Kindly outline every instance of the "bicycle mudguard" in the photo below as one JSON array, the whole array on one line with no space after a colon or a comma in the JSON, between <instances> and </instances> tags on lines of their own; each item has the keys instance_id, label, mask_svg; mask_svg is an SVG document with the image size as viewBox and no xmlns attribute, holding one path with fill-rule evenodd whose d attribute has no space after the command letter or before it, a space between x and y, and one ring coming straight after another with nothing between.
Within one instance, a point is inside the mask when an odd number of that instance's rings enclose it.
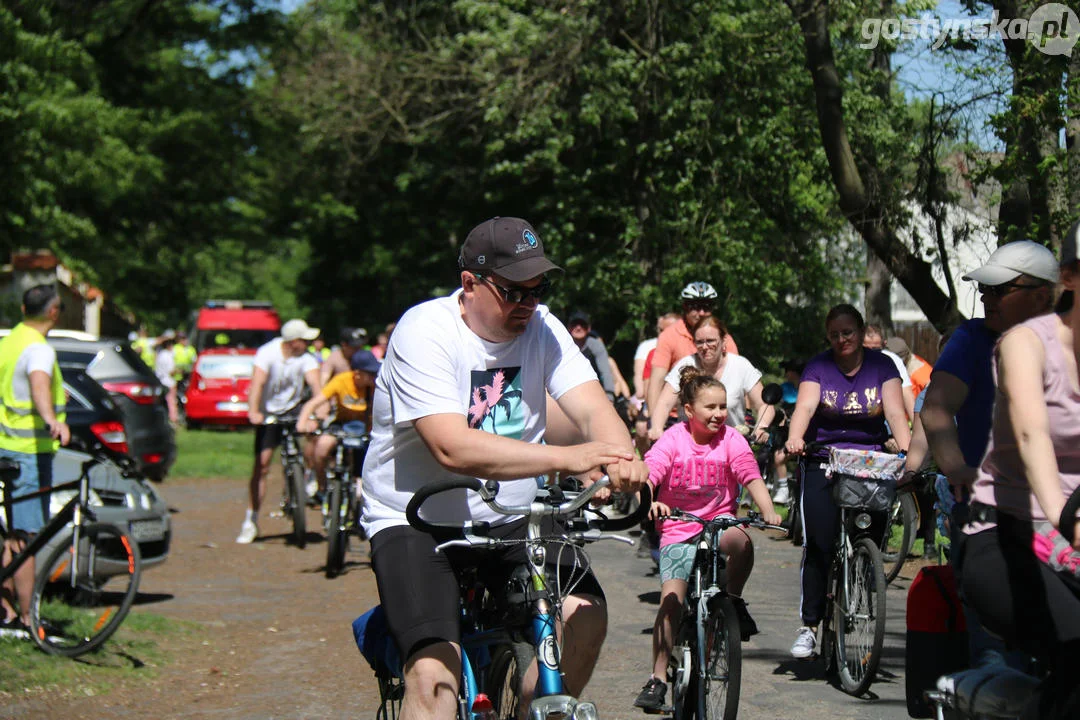
<instances>
[{"instance_id":1,"label":"bicycle mudguard","mask_svg":"<svg viewBox=\"0 0 1080 720\"><path fill-rule=\"evenodd\" d=\"M359 650L376 674L382 674L399 678L403 678L403 667L397 647L390 635L385 613L381 605L377 605L354 620L352 624L354 638Z\"/></svg>"}]
</instances>

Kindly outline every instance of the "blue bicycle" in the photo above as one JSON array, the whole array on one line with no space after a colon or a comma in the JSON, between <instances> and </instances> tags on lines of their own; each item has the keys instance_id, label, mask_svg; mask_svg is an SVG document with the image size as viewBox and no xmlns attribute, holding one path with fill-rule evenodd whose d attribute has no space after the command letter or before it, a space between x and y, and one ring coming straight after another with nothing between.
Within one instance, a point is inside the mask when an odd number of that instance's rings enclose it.
<instances>
[{"instance_id":1,"label":"blue bicycle","mask_svg":"<svg viewBox=\"0 0 1080 720\"><path fill-rule=\"evenodd\" d=\"M484 588L472 570L458 579L461 586L462 668L458 708L458 720L506 720L517 717L523 677L531 662L537 659L539 674L528 716L532 718L560 717L569 720L597 720L596 705L566 695L560 668L560 649L555 630L564 598L572 592L590 566L582 545L601 540L614 540L634 544L630 537L604 535L602 531L634 528L648 512L651 500L647 486L642 491L638 509L633 515L611 520L594 511L591 519L581 512L597 491L610 484L606 477L577 495L565 492L556 486L541 492L531 506L509 507L497 503L498 481L458 478L421 487L407 507L408 522L421 531L445 535L450 528L460 535L437 546L436 553L452 548L485 548L524 543L526 562L513 573L506 588ZM427 522L418 515L422 504L433 495L461 488L476 492L495 511L506 516L524 516L528 526L525 540L507 540L489 537L484 523L461 527ZM380 707L376 717L390 720L397 717L404 692L401 677L400 660L387 631L380 606L358 618L353 627L359 647L375 671L380 687ZM548 552L570 553L570 572L553 573L546 563ZM554 532L544 532L546 518L557 521Z\"/></svg>"}]
</instances>

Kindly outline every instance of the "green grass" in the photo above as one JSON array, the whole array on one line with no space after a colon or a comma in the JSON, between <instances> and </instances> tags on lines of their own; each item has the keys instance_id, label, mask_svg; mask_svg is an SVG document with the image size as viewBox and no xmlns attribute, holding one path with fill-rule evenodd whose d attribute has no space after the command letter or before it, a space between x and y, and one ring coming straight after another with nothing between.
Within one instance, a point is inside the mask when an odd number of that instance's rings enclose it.
<instances>
[{"instance_id":1,"label":"green grass","mask_svg":"<svg viewBox=\"0 0 1080 720\"><path fill-rule=\"evenodd\" d=\"M177 459L170 473L172 478L215 478L220 477L243 478L250 476L253 459L253 432L249 430L220 430L212 429L190 430L180 428L176 433L178 450Z\"/></svg>"},{"instance_id":2,"label":"green grass","mask_svg":"<svg viewBox=\"0 0 1080 720\"><path fill-rule=\"evenodd\" d=\"M162 646L164 642L191 642L203 629L196 623L171 619L149 613L133 612L127 616L118 631L99 650L74 659L49 655L40 651L32 641L5 638L0 640L0 708L5 704L5 698L61 695L67 697L91 697L105 694L120 684L149 681L157 676L157 669L167 663L168 653Z\"/></svg>"}]
</instances>

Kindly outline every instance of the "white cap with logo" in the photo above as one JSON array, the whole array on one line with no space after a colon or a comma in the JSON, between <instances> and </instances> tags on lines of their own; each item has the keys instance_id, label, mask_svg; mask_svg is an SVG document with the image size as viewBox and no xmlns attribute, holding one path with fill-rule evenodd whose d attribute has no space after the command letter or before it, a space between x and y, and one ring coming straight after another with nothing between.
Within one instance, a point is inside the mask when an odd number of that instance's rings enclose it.
<instances>
[{"instance_id":1,"label":"white cap with logo","mask_svg":"<svg viewBox=\"0 0 1080 720\"><path fill-rule=\"evenodd\" d=\"M309 327L305 321L301 319L292 319L285 323L281 329L281 336L285 342L301 339L311 342L316 339L322 332L317 328Z\"/></svg>"},{"instance_id":2,"label":"white cap with logo","mask_svg":"<svg viewBox=\"0 0 1080 720\"><path fill-rule=\"evenodd\" d=\"M1011 281L1023 274L1051 283L1057 283L1059 276L1058 262L1051 251L1041 244L1028 240L1009 242L997 248L984 265L962 276L962 280L969 280L985 285L1000 285Z\"/></svg>"}]
</instances>

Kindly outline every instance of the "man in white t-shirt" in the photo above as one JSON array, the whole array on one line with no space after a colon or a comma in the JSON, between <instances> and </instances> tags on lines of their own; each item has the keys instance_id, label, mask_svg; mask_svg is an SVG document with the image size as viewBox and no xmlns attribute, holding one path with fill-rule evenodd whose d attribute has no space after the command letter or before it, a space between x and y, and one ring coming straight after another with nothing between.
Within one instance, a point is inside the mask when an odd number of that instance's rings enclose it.
<instances>
[{"instance_id":1,"label":"man in white t-shirt","mask_svg":"<svg viewBox=\"0 0 1080 720\"><path fill-rule=\"evenodd\" d=\"M880 351L890 359L898 369L902 383L904 404L907 417L910 423L914 417L914 396L911 390L912 386L912 380L904 362L899 356L884 347L884 337L880 327L872 324L865 325L863 348Z\"/></svg>"},{"instance_id":2,"label":"man in white t-shirt","mask_svg":"<svg viewBox=\"0 0 1080 720\"><path fill-rule=\"evenodd\" d=\"M281 444L283 424L264 425L267 414L278 415L285 414L299 407L304 399L305 384L314 395L321 391L318 360L307 349L309 343L319 336L321 330L309 327L305 321L293 318L282 326L281 336L261 346L256 352L253 373L248 394L248 417L255 429L255 457L249 490L250 503L237 542L243 544L251 543L258 537L257 516L265 497L268 470L275 449Z\"/></svg>"},{"instance_id":3,"label":"man in white t-shirt","mask_svg":"<svg viewBox=\"0 0 1080 720\"><path fill-rule=\"evenodd\" d=\"M402 718L456 718L460 639L457 570L476 565L477 551L435 554L435 538L406 524L405 507L415 492L427 483L463 475L502 481L498 501L507 505L528 504L537 492L536 477L553 472L599 476L603 467L617 488L634 490L647 479L647 468L634 454L630 437L589 365L563 325L539 301L550 287L546 274L560 269L546 258L540 238L530 224L518 218L492 218L471 230L459 256L460 288L449 296L419 304L404 314L391 337L374 392L371 440L363 470L364 484L362 523L370 538L372 563L392 636L406 659ZM563 668L568 693L579 694L593 670L606 629L606 608L600 587L590 572L563 603ZM492 512L475 494L458 491L436 495L424 505L424 516L431 522L489 521L500 536L523 537L523 524ZM506 576L522 557L520 544L488 559L487 566ZM530 700L536 677L535 664L523 682L523 702ZM555 444L574 435L579 444Z\"/></svg>"}]
</instances>

